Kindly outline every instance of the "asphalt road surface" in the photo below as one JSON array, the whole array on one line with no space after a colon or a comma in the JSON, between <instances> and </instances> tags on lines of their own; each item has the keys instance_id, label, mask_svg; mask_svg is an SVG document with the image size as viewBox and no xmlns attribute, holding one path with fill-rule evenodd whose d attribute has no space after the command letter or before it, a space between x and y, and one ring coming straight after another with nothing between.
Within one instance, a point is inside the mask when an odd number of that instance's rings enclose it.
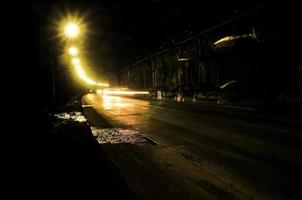
<instances>
[{"instance_id":1,"label":"asphalt road surface","mask_svg":"<svg viewBox=\"0 0 302 200\"><path fill-rule=\"evenodd\" d=\"M125 177L129 186L134 192L138 199L301 199L302 142L302 124L300 119L273 115L251 109L198 103L180 103L169 101L146 100L111 96L101 96L94 94L87 94L82 98L83 108L90 125L101 128L118 127L137 130L155 140L159 144L148 147L144 147L128 144L103 144L104 149Z\"/></svg>"}]
</instances>

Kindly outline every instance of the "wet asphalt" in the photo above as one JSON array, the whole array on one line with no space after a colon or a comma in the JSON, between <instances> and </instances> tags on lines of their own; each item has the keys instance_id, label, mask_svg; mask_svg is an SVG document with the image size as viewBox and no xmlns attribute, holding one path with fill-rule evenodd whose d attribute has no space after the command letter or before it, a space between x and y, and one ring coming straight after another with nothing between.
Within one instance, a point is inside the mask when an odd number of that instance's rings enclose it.
<instances>
[{"instance_id":1,"label":"wet asphalt","mask_svg":"<svg viewBox=\"0 0 302 200\"><path fill-rule=\"evenodd\" d=\"M214 199L265 199L299 199L302 161L302 150L301 146L302 138L302 124L299 118L268 113L247 108L184 102L180 103L168 101L148 100L109 96L104 97L93 94L88 94L82 98L84 112L89 113L88 120L91 126L107 127L124 127L136 129L155 140L158 144L154 151L162 152L151 159L159 159L175 153L163 153L169 148L175 148L175 152L180 151L183 159L178 161L176 157L167 158L167 162L174 165L177 173L187 178L209 193L214 193ZM205 177L202 172L209 169L213 177L220 181L211 183L209 176ZM213 188L213 184L218 188L223 188L228 193L218 192ZM198 164L198 168L189 167L193 164ZM206 167L204 163L211 163ZM194 175L190 174L194 170ZM222 195L232 193L232 195Z\"/></svg>"}]
</instances>

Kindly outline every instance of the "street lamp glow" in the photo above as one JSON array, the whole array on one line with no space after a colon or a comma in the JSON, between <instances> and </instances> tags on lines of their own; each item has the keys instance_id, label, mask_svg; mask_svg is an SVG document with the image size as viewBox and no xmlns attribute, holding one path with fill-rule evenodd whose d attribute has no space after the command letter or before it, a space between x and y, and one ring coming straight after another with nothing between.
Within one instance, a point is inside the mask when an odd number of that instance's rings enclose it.
<instances>
[{"instance_id":1,"label":"street lamp glow","mask_svg":"<svg viewBox=\"0 0 302 200\"><path fill-rule=\"evenodd\" d=\"M143 94L149 94L149 92L147 91L123 91L113 90L115 91L109 90L104 90L103 93L105 95L128 95Z\"/></svg>"},{"instance_id":2,"label":"street lamp glow","mask_svg":"<svg viewBox=\"0 0 302 200\"><path fill-rule=\"evenodd\" d=\"M76 56L78 53L78 49L75 47L70 47L68 51L71 56Z\"/></svg>"},{"instance_id":3,"label":"street lamp glow","mask_svg":"<svg viewBox=\"0 0 302 200\"><path fill-rule=\"evenodd\" d=\"M64 31L65 35L70 38L74 38L78 36L79 32L80 32L79 27L78 25L72 22L69 23L65 26Z\"/></svg>"},{"instance_id":4,"label":"street lamp glow","mask_svg":"<svg viewBox=\"0 0 302 200\"><path fill-rule=\"evenodd\" d=\"M96 85L97 83L93 80L89 78L85 72L80 64L76 64L78 65L75 65L75 69L77 74L79 78L85 82L90 85Z\"/></svg>"},{"instance_id":5,"label":"street lamp glow","mask_svg":"<svg viewBox=\"0 0 302 200\"><path fill-rule=\"evenodd\" d=\"M79 65L80 63L80 59L78 58L74 58L73 57L72 62L74 65Z\"/></svg>"},{"instance_id":6,"label":"street lamp glow","mask_svg":"<svg viewBox=\"0 0 302 200\"><path fill-rule=\"evenodd\" d=\"M105 83L97 83L97 86L105 87L109 87L109 84Z\"/></svg>"},{"instance_id":7,"label":"street lamp glow","mask_svg":"<svg viewBox=\"0 0 302 200\"><path fill-rule=\"evenodd\" d=\"M89 85L91 85L103 87L109 87L109 84L105 83L99 83L89 77L82 66L82 60L78 57L80 53L81 47L80 49L78 48L82 46L77 46L82 42L77 39L76 41L71 39L73 39L82 35L85 31L85 24L83 24L81 19L75 17L69 16L68 19L63 20L60 24L59 28L60 32L60 36L64 39L68 38L71 41L66 41L68 45L68 46L65 47L66 52L69 56L69 61L74 70L77 77L84 82Z\"/></svg>"}]
</instances>

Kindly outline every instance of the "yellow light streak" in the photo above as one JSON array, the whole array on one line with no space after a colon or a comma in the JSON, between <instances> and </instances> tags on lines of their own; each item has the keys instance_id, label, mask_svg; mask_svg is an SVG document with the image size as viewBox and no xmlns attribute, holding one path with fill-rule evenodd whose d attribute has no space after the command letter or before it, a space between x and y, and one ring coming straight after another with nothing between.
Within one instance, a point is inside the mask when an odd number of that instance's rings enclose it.
<instances>
[{"instance_id":1,"label":"yellow light streak","mask_svg":"<svg viewBox=\"0 0 302 200\"><path fill-rule=\"evenodd\" d=\"M80 63L80 59L78 58L74 58L73 57L72 62L74 65L79 65Z\"/></svg>"},{"instance_id":2,"label":"yellow light streak","mask_svg":"<svg viewBox=\"0 0 302 200\"><path fill-rule=\"evenodd\" d=\"M103 93L105 95L129 95L144 94L149 94L149 92L145 91L123 91L113 90L115 91L109 90L104 90Z\"/></svg>"},{"instance_id":3,"label":"yellow light streak","mask_svg":"<svg viewBox=\"0 0 302 200\"><path fill-rule=\"evenodd\" d=\"M75 47L70 47L68 50L68 51L71 56L75 56L78 55L78 49Z\"/></svg>"}]
</instances>

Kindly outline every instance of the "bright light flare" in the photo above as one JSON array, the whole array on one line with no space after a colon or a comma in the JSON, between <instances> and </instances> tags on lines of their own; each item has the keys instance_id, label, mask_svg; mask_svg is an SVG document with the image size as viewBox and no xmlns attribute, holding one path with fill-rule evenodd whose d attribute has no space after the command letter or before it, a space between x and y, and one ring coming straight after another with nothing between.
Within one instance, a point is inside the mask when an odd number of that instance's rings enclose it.
<instances>
[{"instance_id":1,"label":"bright light flare","mask_svg":"<svg viewBox=\"0 0 302 200\"><path fill-rule=\"evenodd\" d=\"M68 45L66 50L70 56L71 60L70 61L73 67L78 78L80 79L87 84L102 87L109 87L109 84L105 83L99 83L88 76L82 66L82 60L81 60L77 57L79 54L79 50L77 45L74 44L80 44L79 41L70 41L72 45L70 46ZM66 37L64 38L72 39L83 35L86 31L85 23L83 23L83 18L81 18L74 16L68 15L65 20L61 21L59 25L59 32L61 37Z\"/></svg>"},{"instance_id":2,"label":"bright light flare","mask_svg":"<svg viewBox=\"0 0 302 200\"><path fill-rule=\"evenodd\" d=\"M78 55L78 49L75 47L70 47L68 50L68 51L71 56L75 56Z\"/></svg>"},{"instance_id":3,"label":"bright light flare","mask_svg":"<svg viewBox=\"0 0 302 200\"><path fill-rule=\"evenodd\" d=\"M178 61L188 61L190 59L188 58L179 58Z\"/></svg>"},{"instance_id":4,"label":"bright light flare","mask_svg":"<svg viewBox=\"0 0 302 200\"><path fill-rule=\"evenodd\" d=\"M243 34L245 35L233 36L229 36L223 37L223 38L218 40L215 42L213 43L216 45L220 44L221 43L229 41L233 41L241 38L253 37L253 34Z\"/></svg>"},{"instance_id":5,"label":"bright light flare","mask_svg":"<svg viewBox=\"0 0 302 200\"><path fill-rule=\"evenodd\" d=\"M87 84L89 85L93 85L105 87L109 87L109 84L105 83L99 83L89 78L84 70L80 64L80 63L77 62L77 60L72 60L75 62L74 65L77 76Z\"/></svg>"},{"instance_id":6,"label":"bright light flare","mask_svg":"<svg viewBox=\"0 0 302 200\"><path fill-rule=\"evenodd\" d=\"M117 91L124 91L129 89L125 87L119 87L117 88L112 88L106 89L104 90Z\"/></svg>"},{"instance_id":7,"label":"bright light flare","mask_svg":"<svg viewBox=\"0 0 302 200\"><path fill-rule=\"evenodd\" d=\"M122 108L132 107L134 105L127 103L123 102L121 98L119 97L117 97L104 95L102 97L104 102L103 105L103 106L105 109Z\"/></svg>"},{"instance_id":8,"label":"bright light flare","mask_svg":"<svg viewBox=\"0 0 302 200\"><path fill-rule=\"evenodd\" d=\"M80 59L78 58L74 58L73 57L72 62L76 67L76 65L80 65Z\"/></svg>"},{"instance_id":9,"label":"bright light flare","mask_svg":"<svg viewBox=\"0 0 302 200\"><path fill-rule=\"evenodd\" d=\"M89 79L87 75L81 66L81 64L80 66L79 64L75 66L76 72L79 78L87 83L87 84L92 85L96 85L96 82L90 79L90 77Z\"/></svg>"},{"instance_id":10,"label":"bright light flare","mask_svg":"<svg viewBox=\"0 0 302 200\"><path fill-rule=\"evenodd\" d=\"M80 31L79 29L79 25L73 22L69 22L69 23L65 25L64 30L65 35L70 38L74 38L78 36Z\"/></svg>"},{"instance_id":11,"label":"bright light flare","mask_svg":"<svg viewBox=\"0 0 302 200\"><path fill-rule=\"evenodd\" d=\"M105 83L98 83L95 85L99 86L104 87L109 87L109 84Z\"/></svg>"},{"instance_id":12,"label":"bright light flare","mask_svg":"<svg viewBox=\"0 0 302 200\"><path fill-rule=\"evenodd\" d=\"M129 95L144 94L149 94L149 92L145 91L132 91L116 90L103 90L102 92L98 92L96 93L100 93L104 95Z\"/></svg>"}]
</instances>

